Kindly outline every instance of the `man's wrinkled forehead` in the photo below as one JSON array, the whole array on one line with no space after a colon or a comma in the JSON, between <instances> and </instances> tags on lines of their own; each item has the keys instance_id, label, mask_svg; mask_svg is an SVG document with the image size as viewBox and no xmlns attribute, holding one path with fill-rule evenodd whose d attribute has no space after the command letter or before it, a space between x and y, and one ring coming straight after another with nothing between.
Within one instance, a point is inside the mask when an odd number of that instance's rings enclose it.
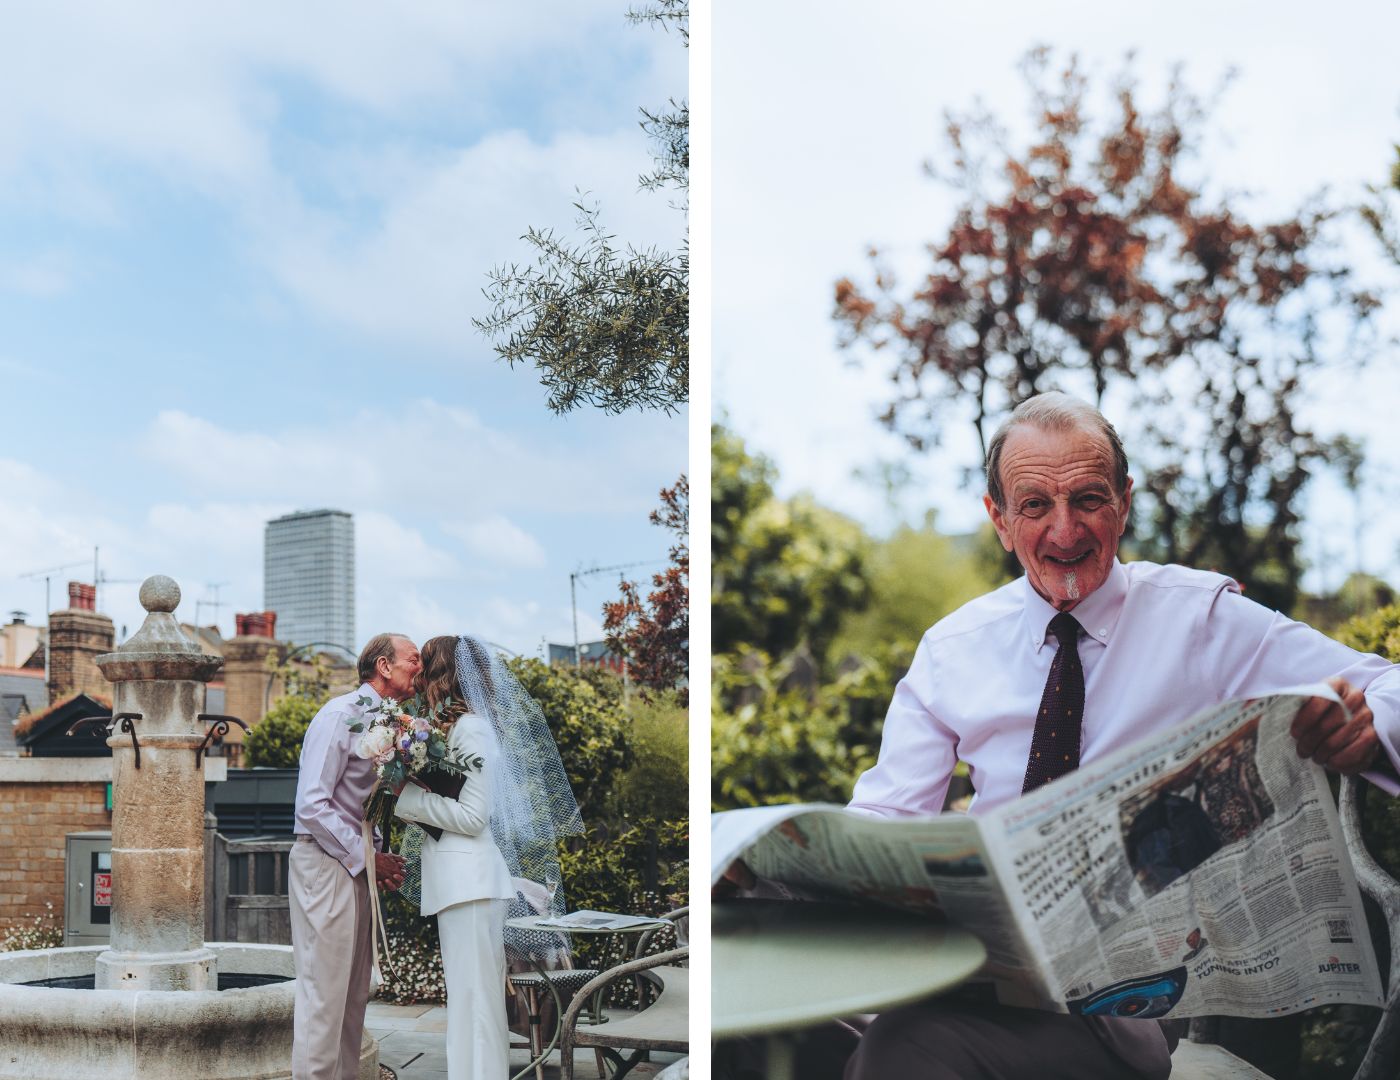
<instances>
[{"instance_id":1,"label":"man's wrinkled forehead","mask_svg":"<svg viewBox=\"0 0 1400 1080\"><path fill-rule=\"evenodd\" d=\"M1086 426L1058 428L1025 423L1016 425L1007 434L998 466L999 478L1004 488L1020 487L1027 483L1053 482L1077 487L1100 482L1111 494L1116 470L1113 451L1102 432Z\"/></svg>"}]
</instances>

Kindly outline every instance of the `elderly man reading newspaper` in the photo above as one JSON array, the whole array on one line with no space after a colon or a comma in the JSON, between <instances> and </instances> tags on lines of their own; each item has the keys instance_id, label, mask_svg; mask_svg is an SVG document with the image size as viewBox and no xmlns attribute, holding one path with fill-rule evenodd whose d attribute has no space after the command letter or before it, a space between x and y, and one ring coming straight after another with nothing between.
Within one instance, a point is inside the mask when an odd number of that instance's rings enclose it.
<instances>
[{"instance_id":1,"label":"elderly man reading newspaper","mask_svg":"<svg viewBox=\"0 0 1400 1080\"><path fill-rule=\"evenodd\" d=\"M985 507L1005 548L1016 554L1025 576L962 607L927 631L888 711L877 764L857 781L850 807L865 814L899 818L939 814L956 761L967 762L976 794L971 813L982 816L1082 767L1097 763L1150 734L1166 732L1213 705L1325 682L1335 693L1307 698L1290 725L1297 754L1340 773L1363 774L1392 794L1400 794L1400 668L1372 655L1363 655L1244 597L1234 581L1219 574L1170 565L1118 562L1117 549L1128 519L1133 487L1119 435L1096 409L1064 394L1048 392L1026 401L996 432L987 451ZM1171 1047L1157 1023L942 999L883 1012L866 1031L845 1068L845 1080L896 1077L1167 1077ZM1246 830L1264 812L1246 754L1223 748L1171 778L1129 840L1138 889L1149 894L1184 871L1175 863L1199 861ZM737 863L726 877L749 885L748 868ZM1094 897L1098 909L1109 913L1122 897Z\"/></svg>"}]
</instances>

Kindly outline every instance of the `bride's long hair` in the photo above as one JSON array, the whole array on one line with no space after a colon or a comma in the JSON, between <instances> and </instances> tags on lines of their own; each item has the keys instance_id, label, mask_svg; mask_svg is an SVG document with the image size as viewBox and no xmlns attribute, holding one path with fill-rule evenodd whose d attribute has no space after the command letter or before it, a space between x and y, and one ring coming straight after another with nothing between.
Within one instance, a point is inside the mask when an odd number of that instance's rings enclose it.
<instances>
[{"instance_id":1,"label":"bride's long hair","mask_svg":"<svg viewBox=\"0 0 1400 1080\"><path fill-rule=\"evenodd\" d=\"M450 726L467 709L461 695L457 673L456 652L458 638L454 636L437 636L428 641L420 648L421 668L415 679L415 690L423 695L430 709L442 702L447 702L439 720Z\"/></svg>"}]
</instances>

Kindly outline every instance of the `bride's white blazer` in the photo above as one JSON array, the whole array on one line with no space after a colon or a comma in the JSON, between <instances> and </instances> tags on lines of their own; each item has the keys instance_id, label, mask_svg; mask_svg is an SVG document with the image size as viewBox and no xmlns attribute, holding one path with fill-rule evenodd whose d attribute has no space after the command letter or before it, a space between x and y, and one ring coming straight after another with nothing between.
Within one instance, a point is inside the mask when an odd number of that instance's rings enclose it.
<instances>
[{"instance_id":1,"label":"bride's white blazer","mask_svg":"<svg viewBox=\"0 0 1400 1080\"><path fill-rule=\"evenodd\" d=\"M420 914L427 917L455 904L484 899L513 899L516 893L505 861L495 843L490 830L494 742L484 718L466 713L454 723L448 744L468 758L482 757L483 769L470 772L456 801L429 792L415 784L407 784L401 792L394 813L404 820L437 826L444 830L440 840L425 836L421 856L422 878Z\"/></svg>"}]
</instances>

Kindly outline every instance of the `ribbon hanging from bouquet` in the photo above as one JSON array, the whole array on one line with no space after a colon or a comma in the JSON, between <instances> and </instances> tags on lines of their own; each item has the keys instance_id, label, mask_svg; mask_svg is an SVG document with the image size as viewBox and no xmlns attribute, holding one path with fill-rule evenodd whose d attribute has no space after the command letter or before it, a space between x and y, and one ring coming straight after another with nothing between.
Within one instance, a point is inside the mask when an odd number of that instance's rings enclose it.
<instances>
[{"instance_id":1,"label":"ribbon hanging from bouquet","mask_svg":"<svg viewBox=\"0 0 1400 1080\"><path fill-rule=\"evenodd\" d=\"M379 952L382 943L385 964L396 979L400 977L392 962L383 914L381 910L375 859L375 849L369 821L365 820L362 825L366 872L368 880L373 973L378 982L383 983L383 975L380 967Z\"/></svg>"}]
</instances>

